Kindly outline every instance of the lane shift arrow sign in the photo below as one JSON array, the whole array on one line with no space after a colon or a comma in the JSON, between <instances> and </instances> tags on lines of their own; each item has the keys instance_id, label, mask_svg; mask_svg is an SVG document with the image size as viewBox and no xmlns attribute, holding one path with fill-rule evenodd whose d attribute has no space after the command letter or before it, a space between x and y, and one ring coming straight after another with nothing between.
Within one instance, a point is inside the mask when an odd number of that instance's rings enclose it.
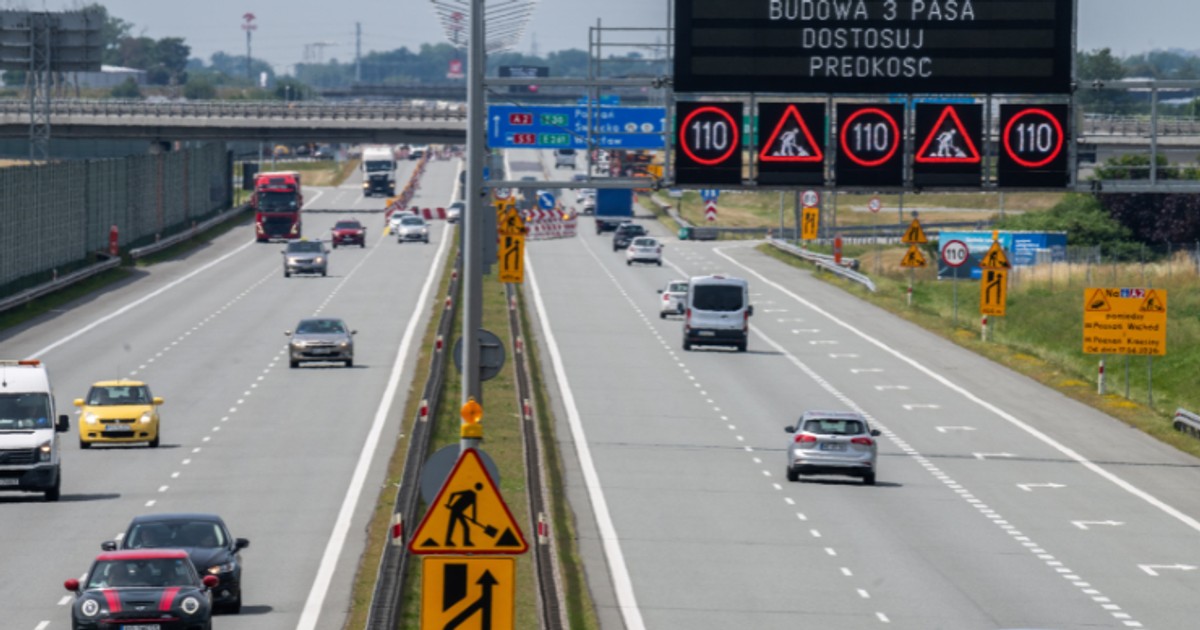
<instances>
[{"instance_id":1,"label":"lane shift arrow sign","mask_svg":"<svg viewBox=\"0 0 1200 630\"><path fill-rule=\"evenodd\" d=\"M1124 522L1112 521L1081 521L1071 521L1072 524L1082 530L1089 530L1089 526L1121 526L1125 524Z\"/></svg>"},{"instance_id":2,"label":"lane shift arrow sign","mask_svg":"<svg viewBox=\"0 0 1200 630\"><path fill-rule=\"evenodd\" d=\"M1138 567L1151 576L1155 577L1159 576L1158 571L1167 570L1192 571L1197 570L1198 566L1179 564L1174 565L1138 565Z\"/></svg>"},{"instance_id":3,"label":"lane shift arrow sign","mask_svg":"<svg viewBox=\"0 0 1200 630\"><path fill-rule=\"evenodd\" d=\"M1066 486L1062 484L1052 483L1029 483L1025 484L1017 484L1018 487L1027 492L1031 492L1035 488L1048 488L1052 489L1065 488Z\"/></svg>"}]
</instances>

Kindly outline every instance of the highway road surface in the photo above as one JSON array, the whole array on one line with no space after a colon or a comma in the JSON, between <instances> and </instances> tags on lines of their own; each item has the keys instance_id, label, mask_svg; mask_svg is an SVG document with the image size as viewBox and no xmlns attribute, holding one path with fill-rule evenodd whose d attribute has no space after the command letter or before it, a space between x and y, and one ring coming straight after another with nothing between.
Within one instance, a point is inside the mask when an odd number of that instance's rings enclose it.
<instances>
[{"instance_id":1,"label":"highway road surface","mask_svg":"<svg viewBox=\"0 0 1200 630\"><path fill-rule=\"evenodd\" d=\"M666 242L664 267L630 266L611 247L611 235L597 236L584 217L577 238L530 243L525 288L535 304L546 368L554 371L560 440L568 460L569 488L603 628L678 629L904 628L913 630L1143 628L1194 628L1200 607L1200 494L1195 491L1200 463L1112 419L755 251L753 242L679 242L653 221L642 221ZM871 488L849 478L811 477L794 484L785 480L786 427L808 408L861 410L880 430L879 483ZM749 279L755 311L747 354L721 349L681 350L681 320L659 318L656 291L673 279L717 272ZM513 155L513 163L528 168L538 162L530 153Z\"/></svg>"},{"instance_id":2,"label":"highway road surface","mask_svg":"<svg viewBox=\"0 0 1200 630\"><path fill-rule=\"evenodd\" d=\"M446 225L434 222L430 244L400 244L383 234L382 198L363 199L355 177L345 187L306 190L305 237L326 238L335 219L354 216L368 226L367 246L334 249L328 277L282 276L281 244L255 244L250 221L175 261L151 266L131 279L4 335L0 343L7 358L38 357L49 366L60 412L72 415L71 432L65 434L63 495L59 503L44 503L39 495L0 493L1 610L4 630L51 630L69 628L71 595L62 588L65 579L83 576L104 540L114 539L135 515L154 512L198 511L220 513L235 536L251 539L245 552L243 614L218 617L217 628L254 630L341 629L350 604L349 589L364 542L363 530L400 428L400 413L435 285L432 274L448 254ZM161 447L79 447L72 399L84 396L91 382L122 377L146 380L154 395L163 397ZM303 316L339 316L357 331L354 368L316 364L289 370L283 334ZM416 205L445 206L451 198L458 162L430 162ZM406 182L414 162L401 162L397 179Z\"/></svg>"}]
</instances>

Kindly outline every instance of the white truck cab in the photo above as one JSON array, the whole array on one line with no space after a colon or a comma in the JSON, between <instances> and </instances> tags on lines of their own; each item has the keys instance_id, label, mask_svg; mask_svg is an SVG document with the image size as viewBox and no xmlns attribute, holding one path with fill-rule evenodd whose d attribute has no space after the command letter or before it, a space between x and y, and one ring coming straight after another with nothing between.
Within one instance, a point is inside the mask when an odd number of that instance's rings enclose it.
<instances>
[{"instance_id":1,"label":"white truck cab","mask_svg":"<svg viewBox=\"0 0 1200 630\"><path fill-rule=\"evenodd\" d=\"M67 432L70 418L66 415L55 416L55 402L47 370L38 360L0 360L0 491L42 492L47 501L56 501L60 498L61 474L60 446L57 434Z\"/></svg>"}]
</instances>

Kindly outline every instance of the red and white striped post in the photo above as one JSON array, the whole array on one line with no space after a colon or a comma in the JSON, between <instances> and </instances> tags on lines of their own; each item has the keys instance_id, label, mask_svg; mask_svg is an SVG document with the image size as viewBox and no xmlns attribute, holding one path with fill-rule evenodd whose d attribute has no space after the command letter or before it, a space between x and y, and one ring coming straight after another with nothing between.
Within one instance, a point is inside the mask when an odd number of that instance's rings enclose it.
<instances>
[{"instance_id":1,"label":"red and white striped post","mask_svg":"<svg viewBox=\"0 0 1200 630\"><path fill-rule=\"evenodd\" d=\"M986 342L988 339L988 316L984 314L981 318L981 336L982 340Z\"/></svg>"},{"instance_id":2,"label":"red and white striped post","mask_svg":"<svg viewBox=\"0 0 1200 630\"><path fill-rule=\"evenodd\" d=\"M549 540L549 528L544 513L539 513L538 517L537 532L539 544L548 544Z\"/></svg>"},{"instance_id":3,"label":"red and white striped post","mask_svg":"<svg viewBox=\"0 0 1200 630\"><path fill-rule=\"evenodd\" d=\"M1098 367L1098 394L1102 396L1106 393L1105 361L1103 358L1099 360Z\"/></svg>"},{"instance_id":4,"label":"red and white striped post","mask_svg":"<svg viewBox=\"0 0 1200 630\"><path fill-rule=\"evenodd\" d=\"M389 530L390 540L390 544L394 546L402 546L404 543L403 516L402 514L394 514L392 520Z\"/></svg>"}]
</instances>

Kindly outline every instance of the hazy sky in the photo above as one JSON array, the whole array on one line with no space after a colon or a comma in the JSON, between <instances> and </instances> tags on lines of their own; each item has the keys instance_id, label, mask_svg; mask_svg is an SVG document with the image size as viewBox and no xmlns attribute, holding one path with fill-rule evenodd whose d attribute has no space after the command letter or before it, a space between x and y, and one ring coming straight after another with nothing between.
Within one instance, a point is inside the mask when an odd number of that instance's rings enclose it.
<instances>
[{"instance_id":1,"label":"hazy sky","mask_svg":"<svg viewBox=\"0 0 1200 630\"><path fill-rule=\"evenodd\" d=\"M207 0L106 0L111 13L135 24L136 32L152 37L183 36L196 56L207 60L214 51L244 54L245 37L241 27L243 14L250 11L257 16L258 29L253 36L253 55L276 65L276 71L290 73L293 64L304 60L306 45L325 42L324 59L353 60L355 22L363 23L363 53L442 41L443 33L429 0ZM1110 47L1119 53L1130 54L1158 48L1200 49L1197 26L1200 21L1200 0L1079 0L1079 44L1082 49ZM541 53L569 48L587 49L588 28L601 19L606 26L665 27L669 0L541 0L519 49L528 52L535 40ZM79 0L0 0L0 7L60 10L87 4ZM731 2L763 2L767 0L727 0Z\"/></svg>"}]
</instances>

